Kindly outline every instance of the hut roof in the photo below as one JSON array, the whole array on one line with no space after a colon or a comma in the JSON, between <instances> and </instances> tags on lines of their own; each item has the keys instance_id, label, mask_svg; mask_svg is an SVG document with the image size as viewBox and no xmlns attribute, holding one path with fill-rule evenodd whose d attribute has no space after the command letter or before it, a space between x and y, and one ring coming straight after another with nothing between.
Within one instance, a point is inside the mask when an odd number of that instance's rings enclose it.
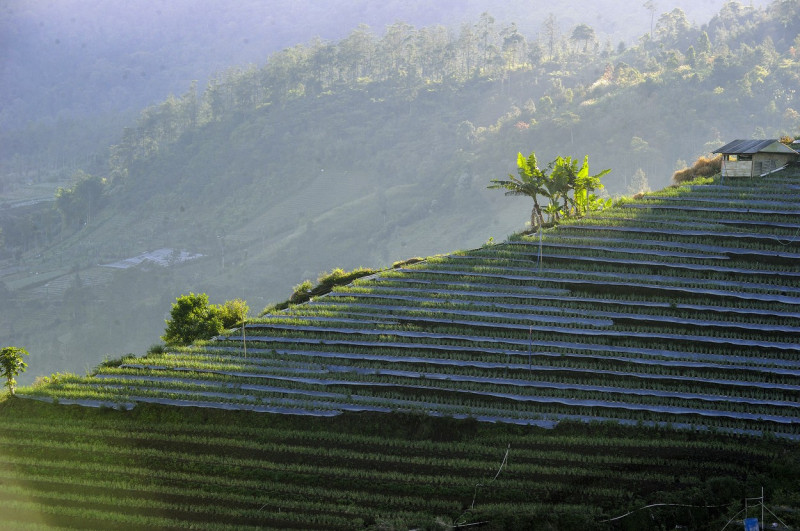
<instances>
[{"instance_id":1,"label":"hut roof","mask_svg":"<svg viewBox=\"0 0 800 531\"><path fill-rule=\"evenodd\" d=\"M783 153L796 154L797 152L784 144L780 143L778 139L755 140L737 139L717 149L712 153L733 154L751 154L763 152L776 153Z\"/></svg>"}]
</instances>

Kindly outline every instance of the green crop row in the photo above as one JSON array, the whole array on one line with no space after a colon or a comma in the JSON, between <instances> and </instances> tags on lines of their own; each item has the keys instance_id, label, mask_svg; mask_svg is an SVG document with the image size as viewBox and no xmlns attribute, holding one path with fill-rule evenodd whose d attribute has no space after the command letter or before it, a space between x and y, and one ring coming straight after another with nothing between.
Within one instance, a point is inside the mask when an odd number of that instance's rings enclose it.
<instances>
[{"instance_id":1,"label":"green crop row","mask_svg":"<svg viewBox=\"0 0 800 531\"><path fill-rule=\"evenodd\" d=\"M285 314L284 319L307 316L334 316L346 313L357 315L365 313L364 308L386 308L386 319L400 311L418 312L455 311L460 310L466 313L478 311L501 311L511 316L523 317L532 313L555 316L572 316L625 319L644 319L663 318L663 325L668 326L671 319L693 320L693 324L707 323L722 326L742 324L753 325L753 329L759 329L759 325L772 326L796 327L800 314L794 313L790 314L753 312L737 312L721 307L690 307L686 305L646 305L624 304L610 300L594 300L590 302L577 298L557 298L553 300L542 299L533 304L521 304L517 302L504 302L499 298L486 298L482 300L450 299L420 294L415 295L414 300L405 299L399 294L393 298L391 294L376 291L368 294L364 292L350 296L338 296L293 309ZM263 324L275 321L263 317L258 323ZM605 310L597 310L598 304L602 304ZM611 304L620 307L612 309Z\"/></svg>"},{"instance_id":2,"label":"green crop row","mask_svg":"<svg viewBox=\"0 0 800 531\"><path fill-rule=\"evenodd\" d=\"M385 285L375 285L348 292L341 292L325 301L317 301L306 307L312 309L322 305L337 304L329 301L359 302L364 299L400 305L418 305L423 308L440 306L469 309L478 306L506 305L523 309L531 306L542 309L551 308L562 313L596 314L598 307L634 314L655 315L689 318L701 315L704 319L713 320L720 315L724 315L727 321L795 325L799 316L795 306L778 303L760 304L756 301L725 300L726 306L691 303L677 296L662 300L656 296L647 298L606 294L602 298L583 296L576 293L569 296L538 296L532 295L520 298L510 285L481 292L458 291L451 294L447 284L439 284L430 288L411 288L402 285L394 286ZM298 307L295 311L304 312L305 308ZM404 301L403 297L410 297L414 300ZM521 304L520 300L528 301ZM758 319L772 319L763 321Z\"/></svg>"},{"instance_id":3,"label":"green crop row","mask_svg":"<svg viewBox=\"0 0 800 531\"><path fill-rule=\"evenodd\" d=\"M234 422L239 413L172 412L164 409L153 423L145 423L147 405L132 411L83 413L70 408L54 422L35 415L11 415L0 438L0 480L10 488L0 490L4 521L22 525L40 516L79 527L192 527L202 518L204 529L293 527L334 528L365 527L389 518L430 526L435 515L446 521L468 523L481 514L500 525L500 515L538 512L538 502L559 500L558 510L586 513L588 526L607 513L615 514L630 491L640 496L673 488L679 481L682 489L702 489L711 476L746 478L775 463L787 451L778 442L756 441L740 436L613 426L561 426L555 430L517 428L491 429L468 423L454 429L432 428L435 437L452 435L456 440L435 441L429 436L406 438L394 435L401 417L350 418L347 430L321 422L253 414ZM530 417L533 407L482 407L472 399L465 408L476 414L493 412ZM743 429L766 424L709 419L706 425ZM417 417L407 427L414 434L424 422L442 423ZM395 406L413 405L414 397L398 395ZM644 414L637 417L644 422L670 417ZM592 413L591 408L569 409L573 413ZM498 471L506 448L509 462ZM82 419L92 419L92 430Z\"/></svg>"},{"instance_id":4,"label":"green crop row","mask_svg":"<svg viewBox=\"0 0 800 531\"><path fill-rule=\"evenodd\" d=\"M627 314L587 311L583 313L583 317L575 317L576 322L571 322L561 313L536 310L536 313L526 313L522 310L498 309L492 312L463 309L364 304L349 305L321 303L281 318L263 320L252 329L266 329L272 324L305 326L316 324L315 318L323 316L326 324L336 322L348 328L355 328L359 324L351 321L337 321L336 316L358 320L366 324L385 323L388 330L395 321L406 324L416 321L426 323L426 330L434 330L436 326L458 323L466 328L480 328L495 324L499 327L523 329L554 321L570 328L594 328L590 319L594 318L599 326L618 332L646 333L684 335L694 338L725 338L783 343L793 343L800 329L791 325L777 326L760 326L756 323L750 323L741 317L736 321L721 321L695 320L688 318L678 321L667 318L667 311L661 310L651 313ZM464 316L466 319L456 320L450 316ZM616 319L612 327L608 318ZM749 327L738 325L747 322ZM665 317L657 320L651 316ZM703 331L701 336L696 331Z\"/></svg>"},{"instance_id":5,"label":"green crop row","mask_svg":"<svg viewBox=\"0 0 800 531\"><path fill-rule=\"evenodd\" d=\"M703 402L701 407L691 405L692 400L672 397L636 396L636 406L628 400L621 399L625 394L625 390L596 391L576 389L560 389L538 388L536 395L515 393L511 400L500 398L509 391L502 386L461 383L458 388L448 387L447 383L435 381L425 382L425 389L455 396L442 400L441 394L434 395L422 394L418 387L415 391L417 398L424 396L427 404L449 403L461 407L515 408L515 403L521 401L527 405L532 399L534 407L550 409L553 401L569 404L579 400L600 400L599 407L635 411L639 410L648 411L647 405L687 408L685 415L705 411L704 415L712 415L711 411L717 411L726 416L754 415L775 416L791 418L796 408L792 406L742 404L728 401L712 402ZM191 384L169 384L173 387L161 387L157 388L139 387L136 381L123 381L122 396L149 396L155 398L176 399L195 398L191 393ZM384 377L384 381L393 385L389 388L358 386L358 395L374 398L363 403L386 406L385 398L405 397L390 389L402 389L405 384L402 378ZM323 402L315 398L303 398L298 400L301 406L317 408L336 408L335 403L347 403L350 397L346 381L336 381L326 387L332 392L343 392L340 397L326 397ZM254 397L246 401L259 400L268 402L283 395L279 392L260 392L247 390L248 394ZM220 403L239 404L245 398L240 394L228 394L224 396L216 396L214 400ZM293 389L309 388L307 384L282 380L282 384ZM75 398L66 389L63 394L70 398ZM100 392L92 398L105 399ZM360 383L355 378L352 383ZM79 396L86 398L85 392ZM420 407L404 402L412 407ZM105 387L114 384L101 384Z\"/></svg>"},{"instance_id":6,"label":"green crop row","mask_svg":"<svg viewBox=\"0 0 800 531\"><path fill-rule=\"evenodd\" d=\"M404 352L408 349L451 350L455 348L462 348L470 352L502 349L504 356L506 351L526 354L532 344L536 351L561 352L566 355L575 352L604 356L647 358L658 360L689 361L699 360L717 363L725 359L738 366L767 367L782 367L788 362L793 366L799 360L796 353L773 350L755 350L745 346L741 347L715 343L703 344L692 342L680 345L680 350L675 350L676 345L670 344L673 349L650 349L651 342L646 339L634 337L617 338L611 342L605 342L600 338L569 337L570 341L541 334L537 331L532 334L519 335L499 332L482 338L452 334L411 334L395 333L366 334L361 337L356 337L318 330L311 339L305 330L284 330L274 330L270 336L248 338L252 345L268 349L282 348L289 344L301 344L310 349L314 346L345 345L401 348ZM242 344L234 340L220 343L238 349ZM489 357L484 360L502 359Z\"/></svg>"},{"instance_id":7,"label":"green crop row","mask_svg":"<svg viewBox=\"0 0 800 531\"><path fill-rule=\"evenodd\" d=\"M736 334L712 330L706 335L651 333L646 327L630 327L628 331L600 330L589 330L572 323L557 326L521 325L513 329L497 327L484 327L478 331L442 321L436 328L405 324L401 326L379 326L368 328L351 323L346 326L301 326L283 325L261 330L261 334L248 335L248 341L257 342L262 337L290 338L305 339L305 342L316 343L347 338L369 338L373 341L395 341L399 338L408 343L439 345L463 345L465 340L471 346L495 347L499 344L517 345L516 349L521 350L531 344L540 348L544 346L595 345L607 347L648 349L655 338L669 341L670 348L679 350L662 349L666 352L752 356L756 347L759 356L797 361L800 356L796 345L791 339L779 336L786 341L762 341L760 336L754 338L744 333L739 340ZM308 336L313 331L314 340L309 340Z\"/></svg>"},{"instance_id":8,"label":"green crop row","mask_svg":"<svg viewBox=\"0 0 800 531\"><path fill-rule=\"evenodd\" d=\"M547 374L540 371L535 372L535 381L530 380L532 373L518 369L509 374L507 370L482 371L474 370L443 370L439 368L423 367L424 372L415 372L413 377L401 377L396 375L398 369L382 369L380 364L375 364L375 370L367 373L337 371L320 375L321 379L330 378L328 386L338 382L369 383L375 382L390 383L412 382L436 387L443 381L460 381L464 387L488 385L492 388L521 390L551 383L559 383L567 387L571 385L595 385L610 389L619 388L621 392L639 390L648 390L696 394L709 397L718 396L729 396L751 399L755 401L800 401L800 390L795 386L791 389L782 389L773 384L769 386L743 385L728 385L722 381L711 382L690 378L670 379L660 372L655 375L665 378L642 378L637 375L605 374L589 370L579 373L572 371ZM198 390L215 389L218 384L227 382L235 389L241 386L250 394L258 397L260 392L257 388L248 388L247 384L259 385L273 380L285 385L289 382L304 389L315 389L315 385L301 383L304 380L291 371L261 375L254 373L224 374L199 370L189 373L165 369L160 372L167 378L179 379L192 377L190 382L166 382L154 380L149 384L171 389ZM129 379L138 375L146 379L150 374L147 370L139 369L134 371L113 368L103 371L103 385L133 385L137 381ZM127 376L122 379L113 379L116 374ZM366 365L358 363L357 368L363 369ZM741 378L738 382L752 382ZM501 379L505 384L497 384Z\"/></svg>"}]
</instances>

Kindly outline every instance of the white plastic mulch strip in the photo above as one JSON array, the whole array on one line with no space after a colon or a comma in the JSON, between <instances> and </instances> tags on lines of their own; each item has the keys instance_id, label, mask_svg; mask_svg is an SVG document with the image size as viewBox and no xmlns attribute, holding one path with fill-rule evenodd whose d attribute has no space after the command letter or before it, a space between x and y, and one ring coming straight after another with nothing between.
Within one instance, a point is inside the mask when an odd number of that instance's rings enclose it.
<instances>
[{"instance_id":1,"label":"white plastic mulch strip","mask_svg":"<svg viewBox=\"0 0 800 531\"><path fill-rule=\"evenodd\" d=\"M394 311L422 311L433 314L467 316L510 319L517 320L517 323L505 323L493 321L472 321L453 319L447 319L399 313L386 314L372 313L367 315L371 318L357 319L297 314L289 314L293 318L299 320L328 321L357 323L388 324L393 321L416 321L449 324L453 323L476 326L490 326L499 328L520 329L528 329L527 323L539 322L552 323L577 324L598 327L608 327L614 324L610 319L567 317L551 315L462 310L452 310L440 308L414 308L406 306L378 305L363 305L349 304L348 306L355 308L361 307ZM273 324L260 322L247 325L247 329L269 328ZM280 319L287 319L286 315L263 316L263 320ZM378 320L378 316L382 317L386 320Z\"/></svg>"},{"instance_id":2,"label":"white plastic mulch strip","mask_svg":"<svg viewBox=\"0 0 800 531\"><path fill-rule=\"evenodd\" d=\"M280 366L281 370L307 374L324 374L331 366L326 359L389 363L424 364L428 365L486 369L528 370L531 366L535 370L567 371L617 374L643 378L668 379L676 378L692 380L694 378L667 374L640 373L635 371L609 371L597 369L594 362L601 361L611 361L634 365L688 369L708 369L718 371L745 371L770 375L800 377L800 370L766 366L772 360L764 359L740 358L741 362L754 363L750 365L735 365L684 360L678 361L617 356L537 351L527 352L502 349L471 349L478 354L490 354L507 357L507 361L484 361L469 359L376 354L335 351L287 349L279 347L275 349L249 348L250 356L245 359L241 354L241 349L232 347L217 347L217 349L240 353L226 358L246 366L262 367L257 356L264 354L271 356L301 356L320 360L303 364L305 368L288 367L290 362ZM572 366L533 365L528 363L516 363L516 359L532 359L549 358L589 363L591 368ZM121 367L160 370L195 371L189 368L148 364L126 364ZM736 385L738 381L747 386L762 385L757 381L722 379L718 382ZM783 388L781 384L769 382L764 384L769 388ZM800 367L800 361L793 364L780 360L782 365ZM464 347L446 349L452 352L464 352ZM787 386L790 391L794 386ZM715 382L718 380L702 380Z\"/></svg>"},{"instance_id":3,"label":"white plastic mulch strip","mask_svg":"<svg viewBox=\"0 0 800 531\"><path fill-rule=\"evenodd\" d=\"M562 229L596 231L603 231L631 233L650 235L656 234L668 236L708 238L714 239L721 238L774 241L779 239L774 234L742 232L728 232L701 230L664 229L636 226L591 225L576 225L564 225L560 227Z\"/></svg>"},{"instance_id":4,"label":"white plastic mulch strip","mask_svg":"<svg viewBox=\"0 0 800 531\"><path fill-rule=\"evenodd\" d=\"M344 297L363 298L380 298L424 302L432 302L492 306L500 308L529 308L535 311L552 311L558 313L584 313L587 309L570 307L570 303L577 304L587 304L612 305L636 308L659 308L673 310L688 310L729 314L763 316L783 318L800 319L800 312L791 312L772 309L744 308L710 305L706 304L674 303L643 300L634 300L577 296L566 296L550 295L543 299L537 299L528 295L509 292L474 292L429 288L398 287L377 285L369 287L371 293L340 291L331 292L326 298ZM563 303L558 306L541 306L513 303L499 303L492 301L486 302L469 299L459 299L443 298L439 295L451 295L449 294L489 298L540 300ZM311 305L324 304L327 302L316 300ZM399 295L395 292L413 293L416 295Z\"/></svg>"},{"instance_id":5,"label":"white plastic mulch strip","mask_svg":"<svg viewBox=\"0 0 800 531\"><path fill-rule=\"evenodd\" d=\"M768 406L794 408L800 407L798 402L675 391L666 391L649 389L543 381L461 375L387 369L382 369L352 374L398 377L416 380L427 380L468 383L490 384L535 390L545 389L594 392L604 394L611 394L667 398L696 401L749 404L756 406ZM312 378L240 373L224 374L248 378L261 378L278 381L321 386L353 386L406 388L426 390L434 390L481 395L510 397L516 400L525 400L530 394L506 393L453 389L434 386L364 380L347 380L328 378L311 379ZM281 393L298 394L324 398L346 398L345 394L273 386L246 384L234 384L209 380L127 375L98 375L111 379L136 381L134 382L173 383L191 385L216 386L241 390ZM206 397L225 398L235 400L259 401L261 397L208 391L189 391L181 389L157 389L161 392L190 393Z\"/></svg>"},{"instance_id":6,"label":"white plastic mulch strip","mask_svg":"<svg viewBox=\"0 0 800 531\"><path fill-rule=\"evenodd\" d=\"M513 325L502 325L498 323L490 323L495 328L513 328L535 332L556 333L575 336L629 339L628 338L690 341L696 343L704 343L776 349L788 352L800 352L800 343L755 340L726 337L647 332L639 331L634 332L603 329L591 329L567 327L545 326L537 324ZM414 338L447 339L455 339L476 342L503 342L520 344L518 340L488 336L479 336L386 329L377 329L312 326L281 324L276 323L258 327L277 330L374 336L390 336ZM484 323L454 320L447 323L463 325L480 325ZM228 340L242 340L241 336L226 336ZM537 346L550 343L536 339ZM248 341L258 340L259 336L249 336Z\"/></svg>"},{"instance_id":7,"label":"white plastic mulch strip","mask_svg":"<svg viewBox=\"0 0 800 531\"><path fill-rule=\"evenodd\" d=\"M751 248L729 247L724 246L661 240L653 240L641 238L616 238L591 235L580 236L563 234L548 236L549 239L558 241L565 240L593 241L605 243L636 244L648 248L683 249L688 250L702 251L719 255L734 255L738 254L747 255L757 254L770 257L778 257L794 259L800 258L800 254L769 251L770 250L755 250ZM538 241L524 240L513 240L509 245L539 246ZM784 228L800 229L800 224L785 224ZM763 225L772 227L776 224L763 221ZM590 250L596 247L589 245L584 246ZM730 219L731 224L739 222ZM716 220L720 224L726 220ZM607 249L616 249L614 246ZM635 247L630 250L639 249ZM653 249L657 253L657 249Z\"/></svg>"},{"instance_id":8,"label":"white plastic mulch strip","mask_svg":"<svg viewBox=\"0 0 800 531\"><path fill-rule=\"evenodd\" d=\"M722 288L735 288L760 292L796 293L800 295L800 288L783 285L785 284L727 280L720 280L716 278L700 278L653 274L641 274L622 271L602 271L556 268L519 267L503 266L483 266L478 264L473 267L483 267L518 273L536 274L535 276L519 277L515 278L525 278L531 281L545 281L554 282L563 281L569 283L576 282L605 283L606 279L613 279L638 280L657 283L652 287L677 287L683 289L692 289L696 286L704 287L711 286ZM481 271L476 271L469 266L465 269L440 269L434 268L414 271L432 274L445 274L465 276L495 276L500 279L506 276L502 273L488 273ZM628 282L623 285L635 287L641 284ZM569 275L565 277L544 275Z\"/></svg>"},{"instance_id":9,"label":"white plastic mulch strip","mask_svg":"<svg viewBox=\"0 0 800 531\"><path fill-rule=\"evenodd\" d=\"M506 399L522 403L553 404L574 407L585 407L644 412L673 415L697 415L703 417L713 417L755 421L765 421L789 425L800 425L800 416L792 416L701 408L654 404L631 403L612 400L588 399L579 399L563 397L539 396L497 392L482 392L460 389L451 391L456 394ZM365 396L352 394L347 396L351 403L318 403L325 408L343 410L364 410L358 407L380 407L368 403L382 402L408 407L437 410L446 404L424 401L412 401L382 397ZM184 399L177 399L126 395L127 400L138 402L154 402L166 404L173 400L188 402ZM255 409L260 405L235 402L221 403L218 407L229 409ZM263 397L262 402L298 403L309 404L308 400L296 401ZM423 386L404 386L410 388L437 390L442 389ZM216 404L216 402L200 401L191 401L193 406L201 403ZM360 401L367 402L363 406L351 404ZM516 410L521 417L526 417L525 412ZM395 408L384 407L387 413ZM165 393L175 391L161 390ZM399 387L385 385L381 387ZM202 392L196 394L203 396Z\"/></svg>"},{"instance_id":10,"label":"white plastic mulch strip","mask_svg":"<svg viewBox=\"0 0 800 531\"><path fill-rule=\"evenodd\" d=\"M786 271L751 269L718 266L707 264L697 264L628 259L613 257L570 255L562 255L546 253L541 255L542 259L569 260L567 261L625 265L634 266L657 267L663 269L672 269L703 272L725 273L760 276L796 278L800 278L800 271ZM512 270L518 269L504 266L505 262L514 262L524 264L531 264L533 260L527 259L501 258L487 257L479 255L455 255L449 258L455 260L466 259L479 260L489 263L487 267L502 267ZM491 261L500 262L499 266L492 266ZM534 270L531 268L523 268L520 270ZM533 254L530 256L539 256Z\"/></svg>"},{"instance_id":11,"label":"white plastic mulch strip","mask_svg":"<svg viewBox=\"0 0 800 531\"><path fill-rule=\"evenodd\" d=\"M724 363L738 362L746 365L750 364L753 370L758 370L756 366L796 367L800 366L797 360L788 360L780 358L750 357L679 351L638 347L626 347L584 343L562 342L537 340L533 345L538 349L542 347L555 348L563 348L575 351L589 351L599 353L608 353L612 356L616 354L626 353L634 357L645 356L683 360L678 363L687 363L693 360ZM388 341L372 341L352 339L339 339L297 338L274 336L248 336L247 341L281 344L299 344L353 346L385 348L420 349L459 352L482 352L487 353L496 352L504 355L511 351L504 349L493 349L485 347L474 347L458 345ZM528 356L529 341L506 339L491 341L495 343L502 343L516 345L522 347L516 353ZM227 340L242 341L242 336L227 336ZM457 341L460 336L452 336Z\"/></svg>"},{"instance_id":12,"label":"white plastic mulch strip","mask_svg":"<svg viewBox=\"0 0 800 531\"><path fill-rule=\"evenodd\" d=\"M448 276L486 278L536 283L547 283L580 286L593 286L635 288L718 297L726 297L763 302L775 302L796 305L800 305L800 297L789 296L769 293L746 292L696 287L708 284L726 285L730 287L744 287L748 284L755 289L775 291L800 293L800 288L790 288L780 285L773 286L761 284L697 280L690 282L691 286L683 285L677 282L687 280L675 277L664 277L652 276L664 282L671 281L677 284L654 284L642 282L626 282L622 279L644 276L618 273L592 274L598 279L587 279L576 277L566 277L531 275L519 275L488 273L473 271L436 270L426 270L408 271L412 273L420 273L433 276ZM541 272L558 273L563 273L567 271L550 269Z\"/></svg>"},{"instance_id":13,"label":"white plastic mulch strip","mask_svg":"<svg viewBox=\"0 0 800 531\"><path fill-rule=\"evenodd\" d=\"M800 326L769 325L757 323L684 318L655 314L611 312L542 306L518 305L503 303L490 303L456 300L443 301L439 299L439 303L459 304L477 306L487 306L501 309L551 311L558 313L579 314L588 317L609 319L609 321L597 321L603 323L609 323L601 326L613 326L613 319L622 320L687 325L706 327L740 328L746 330L756 330L768 332L800 333ZM315 301L311 307L330 306L384 310L395 312L410 311L420 311L419 307L398 305L393 305L342 303L329 300L325 301ZM434 313L456 313L466 315L480 315L533 320L524 314L516 313L484 312L473 312L465 310L447 310L426 306L423 311ZM590 320L571 317L546 316L543 320L566 323L590 322ZM388 296L372 296L378 298L408 300L408 297L387 295ZM404 319L402 312L387 315L387 319ZM302 314L293 314L300 320L313 318ZM265 316L266 318L287 318L284 316ZM438 299L424 299L417 296L418 300L436 301ZM362 298L365 294L354 294L354 298ZM339 320L334 318L315 318L322 320ZM379 314L366 313L371 317ZM339 298L347 295L340 292ZM800 314L796 314L799 320Z\"/></svg>"}]
</instances>

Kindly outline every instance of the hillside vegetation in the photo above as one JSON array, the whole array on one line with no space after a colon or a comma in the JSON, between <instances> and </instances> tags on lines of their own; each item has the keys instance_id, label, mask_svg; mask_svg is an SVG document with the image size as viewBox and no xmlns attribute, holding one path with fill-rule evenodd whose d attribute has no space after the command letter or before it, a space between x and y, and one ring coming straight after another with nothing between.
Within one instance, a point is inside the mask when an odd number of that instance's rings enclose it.
<instances>
[{"instance_id":1,"label":"hillside vegetation","mask_svg":"<svg viewBox=\"0 0 800 531\"><path fill-rule=\"evenodd\" d=\"M109 361L88 376L58 375L19 391L0 411L11 427L4 455L14 521L69 521L84 525L182 526L195 519L226 525L310 528L441 528L480 521L488 529L528 528L539 521L558 529L663 529L685 524L711 530L743 516L742 499L764 485L776 521L797 527L800 421L799 351L800 169L795 168L753 179L703 179L664 189L543 231L382 271L285 310L269 310L245 326L191 346L152 349L146 356ZM130 493L126 508L109 507L106 486ZM70 420L46 421L55 411L37 401L58 403ZM96 479L96 471L109 471L123 478L112 484ZM70 404L102 408L98 413L74 412ZM75 482L56 478L66 469ZM325 493L315 489L324 477Z\"/></svg>"},{"instance_id":2,"label":"hillside vegetation","mask_svg":"<svg viewBox=\"0 0 800 531\"><path fill-rule=\"evenodd\" d=\"M310 417L142 404L125 412L14 399L1 402L0 497L5 529L211 529L452 529L452 525L482 522L480 529L497 530L545 528L556 530L649 530L687 526L696 529L721 529L732 517L740 529L744 497L758 496L765 486L768 506L782 521L797 526L798 520L788 511L799 506L795 484L800 471L795 443L720 434L598 424L564 423L553 429L399 414L347 413L337 417ZM760 516L760 508L751 501L748 516Z\"/></svg>"},{"instance_id":3,"label":"hillside vegetation","mask_svg":"<svg viewBox=\"0 0 800 531\"><path fill-rule=\"evenodd\" d=\"M544 18L540 11L527 9L524 0L509 0L500 4L486 0L441 0L435 4L421 0L390 0L376 4L367 0L299 0L266 4L256 0L240 0L234 9L224 0L206 0L201 11L192 3L174 2L153 8L149 0L133 0L120 4L96 0L61 0L57 2L32 2L9 0L0 11L0 31L4 36L0 48L5 58L0 73L6 104L0 114L0 131L14 132L36 141L16 153L25 160L39 147L41 172L59 157L79 158L74 146L47 146L41 134L47 125L55 125L53 133L73 132L80 146L84 138L102 139L100 131L77 127L85 122L96 126L105 118L124 111L135 111L164 98L165 93L183 93L191 79L207 80L213 73L237 64L260 64L272 53L317 36L325 40L339 40L360 23L368 24L380 34L386 26L400 20L419 27L440 24L455 28L471 22L488 9L502 22L514 21L523 33L534 34ZM658 13L639 6L635 10L612 0L599 0L575 10L568 0L552 0L544 15L553 12L561 32L591 20L600 41L634 42ZM693 2L689 0L674 0L670 6L682 8L692 22L709 20L723 2ZM748 4L763 7L769 0L757 0Z\"/></svg>"},{"instance_id":4,"label":"hillside vegetation","mask_svg":"<svg viewBox=\"0 0 800 531\"><path fill-rule=\"evenodd\" d=\"M614 169L605 182L612 196L666 186L674 170L732 137L796 134L798 125L797 3L777 2L762 10L731 3L701 27L690 23L680 9L654 16L654 28L634 46L614 46L578 23L567 33L552 19L534 39L510 23L498 23L488 14L455 30L395 23L380 36L361 26L340 41L312 41L272 54L265 65L233 68L146 109L104 156L91 159L52 203L27 199L1 209L0 290L3 294L1 343L26 344L38 374L89 369L110 353L141 352L160 334L168 306L181 292L207 292L213 301L247 297L254 308L287 298L287 288L332 268L383 267L398 259L472 247L518 230L522 219L515 206L485 189L488 180L509 174L516 153L535 149L545 161L563 154L590 154L594 166ZM127 269L106 266L156 251L198 257Z\"/></svg>"},{"instance_id":5,"label":"hillside vegetation","mask_svg":"<svg viewBox=\"0 0 800 531\"><path fill-rule=\"evenodd\" d=\"M89 377L60 377L55 384L27 390L27 396L91 405L121 405L141 401L183 405L211 405L219 402L230 408L324 414L353 409L378 411L405 410L545 426L562 419L610 419L659 425L668 423L746 433L773 433L800 438L797 377L800 368L798 263L800 244L799 172L793 170L755 179L694 182L618 202L616 206L533 235L516 235L505 243L429 258L422 262L385 270L285 310L275 309L247 322L245 337L238 327L194 346L156 349L143 358L131 356L106 364Z\"/></svg>"}]
</instances>

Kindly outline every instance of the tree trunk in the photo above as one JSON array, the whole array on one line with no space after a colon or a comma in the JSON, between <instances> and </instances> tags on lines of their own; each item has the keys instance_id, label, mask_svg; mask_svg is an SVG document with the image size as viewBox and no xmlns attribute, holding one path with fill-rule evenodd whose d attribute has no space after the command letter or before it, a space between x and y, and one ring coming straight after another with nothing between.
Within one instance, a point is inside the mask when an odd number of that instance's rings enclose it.
<instances>
[{"instance_id":1,"label":"tree trunk","mask_svg":"<svg viewBox=\"0 0 800 531\"><path fill-rule=\"evenodd\" d=\"M544 221L540 206L539 206L537 198L533 196L534 207L531 214L531 228L532 230L538 225L535 223L537 216L539 221L539 226L543 225Z\"/></svg>"}]
</instances>

